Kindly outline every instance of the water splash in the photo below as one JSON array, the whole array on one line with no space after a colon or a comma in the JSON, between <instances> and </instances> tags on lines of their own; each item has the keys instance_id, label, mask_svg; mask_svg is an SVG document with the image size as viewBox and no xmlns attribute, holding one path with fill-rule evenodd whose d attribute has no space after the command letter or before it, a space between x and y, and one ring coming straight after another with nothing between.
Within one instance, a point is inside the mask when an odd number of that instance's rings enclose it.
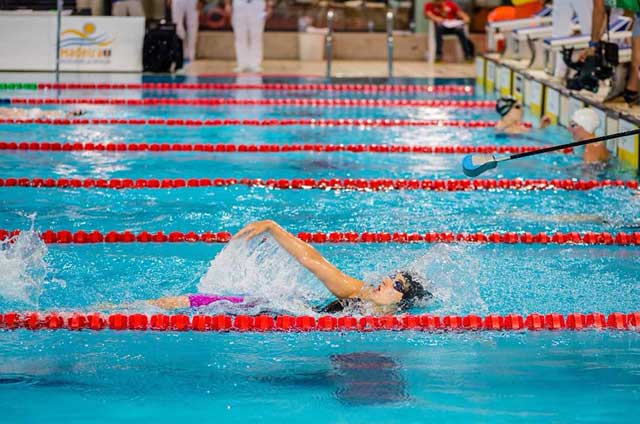
<instances>
[{"instance_id":1,"label":"water splash","mask_svg":"<svg viewBox=\"0 0 640 424\"><path fill-rule=\"evenodd\" d=\"M442 315L451 314L486 313L488 308L481 296L478 278L478 272L481 265L479 260L469 253L472 246L443 244L435 244L425 254L413 260L404 268L417 275L423 280L426 289L434 295L433 299L419 303L415 307L414 313L426 312Z\"/></svg>"},{"instance_id":2,"label":"water splash","mask_svg":"<svg viewBox=\"0 0 640 424\"><path fill-rule=\"evenodd\" d=\"M285 311L289 313L307 314L312 312L311 305L318 303L327 296L326 291L316 283L315 277L286 252L271 236L262 237L247 241L245 239L233 240L212 260L209 268L198 284L199 293L234 294L245 296L245 313L258 312L266 310L277 312ZM211 306L217 311L234 307L221 302Z\"/></svg>"},{"instance_id":3,"label":"water splash","mask_svg":"<svg viewBox=\"0 0 640 424\"><path fill-rule=\"evenodd\" d=\"M237 294L247 297L241 313L258 313L266 310L280 313L303 314L313 314L312 306L321 303L329 297L326 289L272 238L268 236L262 240L232 240L211 263L209 268L198 284L198 290L203 293L228 294ZM398 264L401 269L411 271L423 279L427 289L433 293L435 299L417 304L412 313L430 312L444 314L486 313L488 309L480 294L480 286L477 280L480 260L472 260L468 250L472 247L440 244L432 246L426 253L413 260L407 266L407 248L385 253L385 258L377 258L374 270L363 272L364 279L375 284L388 274L390 262ZM220 302L210 306L217 313L239 313L238 306Z\"/></svg>"},{"instance_id":4,"label":"water splash","mask_svg":"<svg viewBox=\"0 0 640 424\"><path fill-rule=\"evenodd\" d=\"M47 264L45 260L48 250L45 244L34 230L32 221L31 229L19 232L20 234L0 243L0 291L0 297L9 301L22 302L37 306L39 298L43 291L48 271Z\"/></svg>"}]
</instances>

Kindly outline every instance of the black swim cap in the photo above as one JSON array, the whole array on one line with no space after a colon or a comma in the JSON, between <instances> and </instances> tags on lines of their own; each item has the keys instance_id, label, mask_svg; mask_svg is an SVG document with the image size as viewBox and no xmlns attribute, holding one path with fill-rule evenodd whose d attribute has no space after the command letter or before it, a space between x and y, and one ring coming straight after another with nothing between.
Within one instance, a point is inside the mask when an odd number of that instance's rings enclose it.
<instances>
[{"instance_id":1,"label":"black swim cap","mask_svg":"<svg viewBox=\"0 0 640 424\"><path fill-rule=\"evenodd\" d=\"M512 97L503 97L499 99L498 99L496 103L496 112L502 117L504 117L513 107L517 102L517 100Z\"/></svg>"},{"instance_id":2,"label":"black swim cap","mask_svg":"<svg viewBox=\"0 0 640 424\"><path fill-rule=\"evenodd\" d=\"M416 300L423 299L429 300L429 299L433 298L433 294L424 288L424 286L417 275L408 271L399 271L398 273L404 277L406 283L402 298L398 306L401 311L404 311L414 306Z\"/></svg>"}]
</instances>

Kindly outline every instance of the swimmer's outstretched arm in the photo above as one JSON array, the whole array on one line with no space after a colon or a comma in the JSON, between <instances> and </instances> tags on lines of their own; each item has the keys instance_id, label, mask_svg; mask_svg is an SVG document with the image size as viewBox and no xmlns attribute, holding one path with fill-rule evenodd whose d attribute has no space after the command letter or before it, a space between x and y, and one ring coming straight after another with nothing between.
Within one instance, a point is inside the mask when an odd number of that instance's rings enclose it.
<instances>
[{"instance_id":1,"label":"swimmer's outstretched arm","mask_svg":"<svg viewBox=\"0 0 640 424\"><path fill-rule=\"evenodd\" d=\"M247 225L234 236L234 238L246 237L247 241L259 235L267 232L271 234L279 244L303 266L315 275L326 287L330 291L338 298L346 298L358 296L366 284L359 280L345 274L327 260L314 248L285 230L275 222L270 220L265 220L252 223Z\"/></svg>"}]
</instances>

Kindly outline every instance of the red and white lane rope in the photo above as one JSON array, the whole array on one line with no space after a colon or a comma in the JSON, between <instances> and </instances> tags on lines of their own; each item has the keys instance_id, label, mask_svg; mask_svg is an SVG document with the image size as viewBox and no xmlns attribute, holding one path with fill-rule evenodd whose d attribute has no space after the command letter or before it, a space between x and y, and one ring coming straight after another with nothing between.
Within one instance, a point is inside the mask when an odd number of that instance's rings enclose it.
<instances>
[{"instance_id":1,"label":"red and white lane rope","mask_svg":"<svg viewBox=\"0 0 640 424\"><path fill-rule=\"evenodd\" d=\"M463 179L459 180L453 179L439 180L427 179L423 180L417 179L314 179L310 178L288 179L257 179L241 178L159 179L126 179L22 178L0 178L0 187L60 188L111 189L170 189L183 188L245 186L252 187L262 187L272 189L287 189L300 190L309 189L332 190L373 191L408 190L437 191L513 190L527 190L531 191L548 190L574 190L581 191L609 187L638 189L638 180L588 180L558 179L549 180L541 179Z\"/></svg>"},{"instance_id":2,"label":"red and white lane rope","mask_svg":"<svg viewBox=\"0 0 640 424\"><path fill-rule=\"evenodd\" d=\"M378 84L331 84L309 83L272 83L250 84L226 83L38 83L37 88L41 90L51 89L62 90L194 90L246 90L251 89L273 91L309 91L332 92L360 92L415 93L470 94L474 94L474 87L465 85L416 85L408 84L404 85Z\"/></svg>"},{"instance_id":3,"label":"red and white lane rope","mask_svg":"<svg viewBox=\"0 0 640 424\"><path fill-rule=\"evenodd\" d=\"M506 244L564 244L587 245L640 245L640 232L628 233L621 232L613 234L608 232L557 232L552 234L524 232L463 233L443 232L412 233L400 232L364 232L360 233L352 231L336 232L299 232L297 238L309 243L454 243L458 242ZM57 231L47 230L40 234L41 239L48 244L131 243L173 243L190 242L225 243L231 240L232 233L225 231L197 233L192 231L188 232L166 232L160 231L153 233L144 230L138 233L128 231L118 232L114 231L102 232L96 230L88 232L80 230L75 232L64 230ZM20 230L9 231L0 229L0 241L11 239L20 234Z\"/></svg>"},{"instance_id":4,"label":"red and white lane rope","mask_svg":"<svg viewBox=\"0 0 640 424\"><path fill-rule=\"evenodd\" d=\"M300 152L317 152L384 153L438 154L505 153L523 153L550 146L519 146L497 145L468 146L452 145L434 145L430 146L397 144L260 144L231 144L227 143L209 144L153 143L104 143L82 142L65 143L55 142L0 142L0 150L11 151L73 151L144 152L193 152L230 153L277 153ZM558 152L567 154L573 152L572 147Z\"/></svg>"},{"instance_id":5,"label":"red and white lane rope","mask_svg":"<svg viewBox=\"0 0 640 424\"><path fill-rule=\"evenodd\" d=\"M491 314L483 317L473 314L464 316L452 315L441 316L425 315L342 317L328 316L312 317L314 316L228 315L199 315L191 316L183 314L170 315L118 314L102 315L98 313L73 313L65 314L30 312L21 314L13 312L0 315L0 329L13 330L19 329L38 330L66 330L169 331L252 332L300 332L323 331L333 332L354 331L482 331L535 331L584 330L588 329L601 330L637 330L640 326L640 312L622 313L612 313L607 316L601 313L574 313L566 315L555 313L544 314L533 313L528 315L514 314L503 315Z\"/></svg>"},{"instance_id":6,"label":"red and white lane rope","mask_svg":"<svg viewBox=\"0 0 640 424\"><path fill-rule=\"evenodd\" d=\"M205 98L153 98L135 99L113 98L10 98L10 103L16 105L67 105L74 104L97 105L153 106L261 106L286 107L386 107L459 108L495 108L496 101L474 100L443 100L437 99L433 100L409 99L311 99L307 98L255 99Z\"/></svg>"},{"instance_id":7,"label":"red and white lane rope","mask_svg":"<svg viewBox=\"0 0 640 424\"><path fill-rule=\"evenodd\" d=\"M25 119L21 120L9 119L0 119L0 124L35 124L58 125L148 125L171 126L284 126L350 127L451 127L474 128L486 128L493 127L498 123L494 121L433 120L385 119L305 119L204 119L177 119L173 118L165 119L141 119L129 118L121 119L78 118L74 119ZM531 127L531 123L525 123L526 126Z\"/></svg>"}]
</instances>

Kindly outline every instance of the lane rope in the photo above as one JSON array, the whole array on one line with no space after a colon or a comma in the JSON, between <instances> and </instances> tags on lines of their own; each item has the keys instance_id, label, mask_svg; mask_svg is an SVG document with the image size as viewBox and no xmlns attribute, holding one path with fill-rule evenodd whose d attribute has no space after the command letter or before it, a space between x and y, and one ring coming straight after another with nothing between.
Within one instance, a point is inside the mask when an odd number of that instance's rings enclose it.
<instances>
[{"instance_id":1,"label":"lane rope","mask_svg":"<svg viewBox=\"0 0 640 424\"><path fill-rule=\"evenodd\" d=\"M189 152L234 153L276 153L299 152L338 152L361 153L410 153L433 154L506 153L523 153L550 146L520 146L498 145L467 146L453 145L433 145L429 146L419 145L391 144L259 144L231 144L227 143L209 144L153 143L103 143L81 142L66 143L54 142L0 142L0 150L11 151L19 151L23 150L36 151L98 151L121 152L133 151L156 152ZM572 153L573 149L569 148L558 152L567 154Z\"/></svg>"},{"instance_id":2,"label":"lane rope","mask_svg":"<svg viewBox=\"0 0 640 424\"><path fill-rule=\"evenodd\" d=\"M356 317L352 316L321 316L317 318L311 316L231 315L199 315L191 316L183 314L168 315L164 314L147 315L143 314L117 314L104 315L97 313L71 313L65 314L36 312L20 313L11 312L0 315L0 328L8 330L24 329L33 330L59 330L170 331L251 332L301 332L324 331L332 332L355 331L365 332L376 331L524 331L599 330L637 330L640 326L640 312L623 313L617 312L611 313L607 316L601 313L573 313L566 315L555 313L544 314L532 313L528 315L516 314L501 315L491 314L483 317L473 314L464 316L454 315L439 316L435 315L373 316Z\"/></svg>"},{"instance_id":3,"label":"lane rope","mask_svg":"<svg viewBox=\"0 0 640 424\"><path fill-rule=\"evenodd\" d=\"M296 107L412 107L437 108L495 108L496 101L472 100L446 100L398 99L311 99L307 98L247 99L215 98L153 98L135 99L113 98L12 98L10 99L0 99L0 103L8 103L16 105L75 105L79 104L92 105L156 106L273 106Z\"/></svg>"},{"instance_id":4,"label":"lane rope","mask_svg":"<svg viewBox=\"0 0 640 424\"><path fill-rule=\"evenodd\" d=\"M474 87L466 85L435 85L391 84L334 84L312 83L272 83L250 84L226 83L0 83L0 90L26 89L37 90L47 90L51 89L62 90L198 90L246 90L250 89L274 91L323 91L388 92L466 94L474 94Z\"/></svg>"},{"instance_id":5,"label":"lane rope","mask_svg":"<svg viewBox=\"0 0 640 424\"><path fill-rule=\"evenodd\" d=\"M162 189L242 186L286 190L284 189L303 190L308 189L366 191L414 190L429 191L521 190L526 191L558 190L583 191L608 187L634 189L638 189L638 180L615 180L533 179L444 179L437 180L429 179L340 179L315 179L311 178L279 179L219 178L165 179L119 179L37 178L0 178L0 187L57 188L114 189Z\"/></svg>"},{"instance_id":6,"label":"lane rope","mask_svg":"<svg viewBox=\"0 0 640 424\"><path fill-rule=\"evenodd\" d=\"M584 245L640 245L640 232L629 233L621 232L613 234L609 232L557 232L552 234L524 232L498 232L486 233L482 232L468 233L440 232L415 233L399 232L361 232L348 231L344 232L299 232L296 237L308 243L453 243L461 242L470 243L514 244L561 244ZM92 231L46 230L39 235L46 244L136 243L176 243L189 242L226 243L231 240L232 233L225 231L197 233L193 231L187 232L168 232L158 231L154 233L146 231L137 232L125 231L121 232L111 231L104 233L96 230ZM0 241L13 240L20 234L20 230L11 231L0 229Z\"/></svg>"},{"instance_id":7,"label":"lane rope","mask_svg":"<svg viewBox=\"0 0 640 424\"><path fill-rule=\"evenodd\" d=\"M268 119L177 119L173 118L165 119L158 118L144 119L127 118L121 119L97 119L78 118L74 119L0 119L0 124L36 124L59 125L151 125L174 126L310 126L333 127L450 127L477 128L490 128L496 126L496 121L433 120L385 119L368 119L364 118L358 119ZM527 127L531 128L531 123L524 123Z\"/></svg>"}]
</instances>

